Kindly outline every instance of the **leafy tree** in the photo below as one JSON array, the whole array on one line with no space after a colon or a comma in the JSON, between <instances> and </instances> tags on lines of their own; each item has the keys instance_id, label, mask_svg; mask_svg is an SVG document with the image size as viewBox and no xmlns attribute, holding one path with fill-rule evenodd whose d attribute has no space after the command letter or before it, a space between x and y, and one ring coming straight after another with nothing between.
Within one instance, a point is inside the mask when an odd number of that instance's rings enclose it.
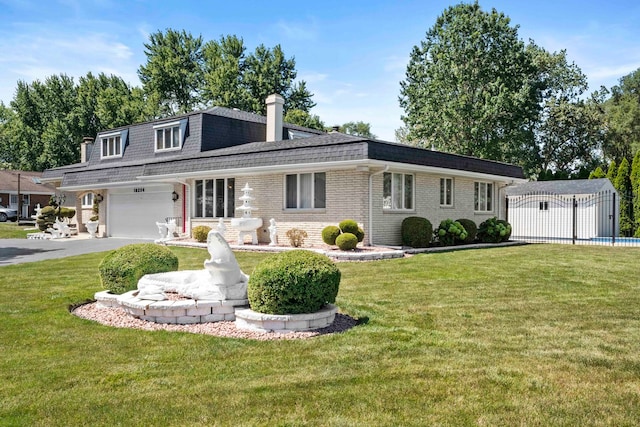
<instances>
[{"instance_id":1,"label":"leafy tree","mask_svg":"<svg viewBox=\"0 0 640 427\"><path fill-rule=\"evenodd\" d=\"M589 175L589 179L596 179L605 178L606 176L605 172L604 172L600 166L597 166L595 170L592 171Z\"/></svg>"},{"instance_id":2,"label":"leafy tree","mask_svg":"<svg viewBox=\"0 0 640 427\"><path fill-rule=\"evenodd\" d=\"M615 181L618 171L618 167L615 161L613 160L612 160L609 165L606 176L611 182L611 183L615 185Z\"/></svg>"},{"instance_id":3,"label":"leafy tree","mask_svg":"<svg viewBox=\"0 0 640 427\"><path fill-rule=\"evenodd\" d=\"M204 99L213 105L234 108L242 108L247 105L249 94L243 84L242 80L245 67L245 54L246 48L242 39L234 35L220 37L220 40L209 41L203 46L204 69L204 86L202 92Z\"/></svg>"},{"instance_id":4,"label":"leafy tree","mask_svg":"<svg viewBox=\"0 0 640 427\"><path fill-rule=\"evenodd\" d=\"M632 192L633 215L634 221L634 237L640 237L640 150L636 152L636 153L633 159L631 170L630 180Z\"/></svg>"},{"instance_id":5,"label":"leafy tree","mask_svg":"<svg viewBox=\"0 0 640 427\"><path fill-rule=\"evenodd\" d=\"M39 171L49 168L74 163L79 157L79 147L77 143L78 128L72 116L76 101L76 88L71 78L63 74L50 76L43 83L37 80L29 84L19 81L11 107L15 115L12 119L10 127L14 144L17 154L13 156L12 166L20 169Z\"/></svg>"},{"instance_id":6,"label":"leafy tree","mask_svg":"<svg viewBox=\"0 0 640 427\"><path fill-rule=\"evenodd\" d=\"M623 157L632 158L640 148L640 67L639 69L621 78L618 86L614 86L611 91L611 98L606 102L605 107L608 121L607 126L609 134L604 149L605 156L620 161Z\"/></svg>"},{"instance_id":7,"label":"leafy tree","mask_svg":"<svg viewBox=\"0 0 640 427\"><path fill-rule=\"evenodd\" d=\"M536 124L535 135L539 151L540 171L550 170L554 173L570 177L578 175L583 168L591 169L593 165L599 163L599 155L604 139L604 111L602 107L604 92L595 92L587 101L580 97L588 88L586 77L575 63L568 63L565 51L550 53L532 43L526 47L538 71L537 84L540 91L542 108Z\"/></svg>"},{"instance_id":8,"label":"leafy tree","mask_svg":"<svg viewBox=\"0 0 640 427\"><path fill-rule=\"evenodd\" d=\"M634 223L633 214L633 209L631 204L632 198L632 192L630 176L630 166L627 159L623 158L618 169L616 177L614 182L614 186L619 194L620 204L620 232L621 236L632 236Z\"/></svg>"},{"instance_id":9,"label":"leafy tree","mask_svg":"<svg viewBox=\"0 0 640 427\"><path fill-rule=\"evenodd\" d=\"M297 75L294 58L286 58L280 45L276 45L273 49L260 45L251 53L246 56L246 48L242 39L235 36L222 36L220 40L207 42L203 48L204 66L204 85L202 91L203 98L208 104L240 109L261 114L266 114L265 98L274 93L282 95L285 101L284 107L285 113L289 110L300 110L307 113L316 105L312 100L313 94L307 89L305 81L294 82Z\"/></svg>"},{"instance_id":10,"label":"leafy tree","mask_svg":"<svg viewBox=\"0 0 640 427\"><path fill-rule=\"evenodd\" d=\"M339 127L340 132L352 135L373 139L378 137L372 133L370 128L370 124L360 121L357 122L349 122L345 123Z\"/></svg>"},{"instance_id":11,"label":"leafy tree","mask_svg":"<svg viewBox=\"0 0 640 427\"><path fill-rule=\"evenodd\" d=\"M493 9L490 13L484 12L477 3L450 6L438 19L419 46L415 46L411 54L405 80L401 82L400 106L405 110L404 121L409 130L409 140L416 141L421 145L445 151L520 164L530 170L536 163L537 150L534 142L533 125L538 116L539 106L537 70L522 41L518 39L517 27L511 27L509 18Z\"/></svg>"},{"instance_id":12,"label":"leafy tree","mask_svg":"<svg viewBox=\"0 0 640 427\"><path fill-rule=\"evenodd\" d=\"M301 126L319 130L325 130L325 125L317 115L312 115L302 110L296 109L291 109L287 111L284 117L284 122L294 124Z\"/></svg>"},{"instance_id":13,"label":"leafy tree","mask_svg":"<svg viewBox=\"0 0 640 427\"><path fill-rule=\"evenodd\" d=\"M158 31L150 35L149 42L144 44L147 63L139 67L138 74L146 94L157 97L161 103L162 114L171 115L190 112L201 105L200 91L203 80L203 61L202 40L201 36L195 37L183 30L179 32L168 28L165 32Z\"/></svg>"}]
</instances>

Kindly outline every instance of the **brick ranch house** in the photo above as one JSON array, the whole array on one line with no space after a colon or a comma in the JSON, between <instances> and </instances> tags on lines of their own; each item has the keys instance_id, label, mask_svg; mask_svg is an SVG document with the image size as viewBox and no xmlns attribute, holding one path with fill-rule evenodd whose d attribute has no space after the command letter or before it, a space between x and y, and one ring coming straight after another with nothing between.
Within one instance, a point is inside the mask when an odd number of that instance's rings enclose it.
<instances>
[{"instance_id":1,"label":"brick ranch house","mask_svg":"<svg viewBox=\"0 0 640 427\"><path fill-rule=\"evenodd\" d=\"M321 244L321 229L347 218L356 220L366 232L365 245L400 245L401 221L408 216L423 216L435 224L446 218L469 218L479 223L492 216L504 217L504 188L510 184L525 181L522 169L517 166L334 132L327 133L283 122L283 98L272 94L267 100L267 116L263 116L221 107L99 132L95 140L84 140L82 147L82 163L46 170L43 179L56 185L58 190L77 193L77 204L82 224L92 215L88 201L94 196L101 199L99 214L100 228L102 236L158 238L157 222L169 217L178 218L179 232L188 236L194 226L205 225L215 228L222 217L227 230L225 238L233 244L238 237L231 224L231 218L239 215L241 190L247 183L253 190L254 215L263 218L263 227L257 231L259 242L269 242L269 219L276 219L279 244L287 244L286 231L292 228L304 229L309 235L304 244Z\"/></svg>"},{"instance_id":2,"label":"brick ranch house","mask_svg":"<svg viewBox=\"0 0 640 427\"><path fill-rule=\"evenodd\" d=\"M18 210L19 198L22 199L20 205L22 211L19 216L22 218L28 218L35 213L35 209L38 204L42 207L48 205L51 197L55 194L55 186L41 182L42 173L40 172L13 170L0 170L0 205Z\"/></svg>"}]
</instances>

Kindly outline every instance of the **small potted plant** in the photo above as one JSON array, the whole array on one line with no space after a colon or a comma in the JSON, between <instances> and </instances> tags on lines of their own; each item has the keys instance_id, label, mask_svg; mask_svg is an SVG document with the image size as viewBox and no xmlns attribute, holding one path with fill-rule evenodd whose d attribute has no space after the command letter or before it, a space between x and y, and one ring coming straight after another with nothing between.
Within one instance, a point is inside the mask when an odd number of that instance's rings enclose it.
<instances>
[{"instance_id":1,"label":"small potted plant","mask_svg":"<svg viewBox=\"0 0 640 427\"><path fill-rule=\"evenodd\" d=\"M99 222L99 203L96 196L94 196L92 208L92 213L94 214L90 217L89 221L85 223L86 228L90 235L90 238L96 238L98 230Z\"/></svg>"}]
</instances>

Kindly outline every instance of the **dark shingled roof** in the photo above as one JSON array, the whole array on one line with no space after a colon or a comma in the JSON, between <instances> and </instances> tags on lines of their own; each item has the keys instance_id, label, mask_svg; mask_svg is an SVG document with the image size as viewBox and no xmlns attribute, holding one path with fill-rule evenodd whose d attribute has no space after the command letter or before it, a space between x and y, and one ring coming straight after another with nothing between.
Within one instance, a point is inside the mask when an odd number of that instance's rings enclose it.
<instances>
[{"instance_id":1,"label":"dark shingled roof","mask_svg":"<svg viewBox=\"0 0 640 427\"><path fill-rule=\"evenodd\" d=\"M607 190L612 190L613 188L608 178L602 178L600 179L565 180L549 181L535 181L511 186L506 189L506 194L510 196L521 195L533 193L537 193L560 194L564 195L571 194L592 194Z\"/></svg>"}]
</instances>

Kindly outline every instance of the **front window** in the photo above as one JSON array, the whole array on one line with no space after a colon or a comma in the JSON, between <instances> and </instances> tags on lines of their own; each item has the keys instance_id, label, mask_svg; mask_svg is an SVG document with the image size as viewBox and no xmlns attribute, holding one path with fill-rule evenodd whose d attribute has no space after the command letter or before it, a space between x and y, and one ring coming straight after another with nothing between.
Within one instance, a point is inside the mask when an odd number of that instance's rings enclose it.
<instances>
[{"instance_id":1,"label":"front window","mask_svg":"<svg viewBox=\"0 0 640 427\"><path fill-rule=\"evenodd\" d=\"M92 193L86 193L82 198L82 207L92 207L93 203L94 194Z\"/></svg>"},{"instance_id":2,"label":"front window","mask_svg":"<svg viewBox=\"0 0 640 427\"><path fill-rule=\"evenodd\" d=\"M489 212L493 210L492 202L493 198L493 184L484 182L475 182L474 185L475 211L480 212Z\"/></svg>"},{"instance_id":3,"label":"front window","mask_svg":"<svg viewBox=\"0 0 640 427\"><path fill-rule=\"evenodd\" d=\"M217 179L195 180L195 217L206 218L213 218L234 217L235 207L235 178Z\"/></svg>"},{"instance_id":4,"label":"front window","mask_svg":"<svg viewBox=\"0 0 640 427\"><path fill-rule=\"evenodd\" d=\"M321 209L326 207L326 175L323 171L316 173L290 174L285 176L286 209Z\"/></svg>"},{"instance_id":5,"label":"front window","mask_svg":"<svg viewBox=\"0 0 640 427\"><path fill-rule=\"evenodd\" d=\"M414 176L411 174L395 173L384 173L383 178L383 209L394 210L412 210L414 205L413 201L414 195Z\"/></svg>"},{"instance_id":6,"label":"front window","mask_svg":"<svg viewBox=\"0 0 640 427\"><path fill-rule=\"evenodd\" d=\"M101 138L101 145L102 149L101 153L103 158L114 157L122 157L122 150L121 137L120 133L112 135L107 135Z\"/></svg>"},{"instance_id":7,"label":"front window","mask_svg":"<svg viewBox=\"0 0 640 427\"><path fill-rule=\"evenodd\" d=\"M166 151L180 149L181 135L180 122L173 123L154 127L155 131L155 151Z\"/></svg>"},{"instance_id":8,"label":"front window","mask_svg":"<svg viewBox=\"0 0 640 427\"><path fill-rule=\"evenodd\" d=\"M440 178L440 205L445 207L449 207L453 206L453 178Z\"/></svg>"}]
</instances>

